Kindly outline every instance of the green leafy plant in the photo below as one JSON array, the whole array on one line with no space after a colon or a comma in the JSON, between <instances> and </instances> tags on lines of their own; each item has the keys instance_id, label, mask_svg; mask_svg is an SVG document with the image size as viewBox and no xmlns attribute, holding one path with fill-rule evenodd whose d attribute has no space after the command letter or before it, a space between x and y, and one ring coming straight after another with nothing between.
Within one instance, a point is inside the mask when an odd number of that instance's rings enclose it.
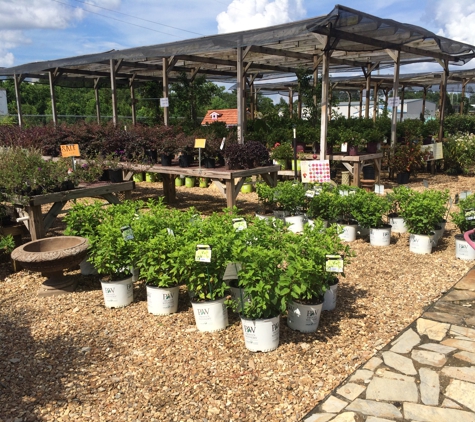
<instances>
[{"instance_id":1,"label":"green leafy plant","mask_svg":"<svg viewBox=\"0 0 475 422\"><path fill-rule=\"evenodd\" d=\"M105 214L104 204L100 201L86 201L82 202L79 202L74 205L65 216L64 220L67 226L63 234L70 236L81 236L92 240L93 237L97 235L97 229Z\"/></svg>"},{"instance_id":2,"label":"green leafy plant","mask_svg":"<svg viewBox=\"0 0 475 422\"><path fill-rule=\"evenodd\" d=\"M416 192L410 197L401 213L410 234L430 235L434 229L444 218L446 210L446 204L449 198L449 193L447 189L443 191L432 189L427 189L422 192Z\"/></svg>"},{"instance_id":3,"label":"green leafy plant","mask_svg":"<svg viewBox=\"0 0 475 422\"><path fill-rule=\"evenodd\" d=\"M443 143L444 165L444 171L449 174L467 174L473 171L473 165L475 161L475 135L473 134L460 134L450 137Z\"/></svg>"},{"instance_id":4,"label":"green leafy plant","mask_svg":"<svg viewBox=\"0 0 475 422\"><path fill-rule=\"evenodd\" d=\"M305 194L306 192L306 187L301 183L296 183L292 181L285 181L283 182L279 182L273 190L274 194L274 200L278 209L285 211L292 215L302 211L306 208L307 198Z\"/></svg>"},{"instance_id":5,"label":"green leafy plant","mask_svg":"<svg viewBox=\"0 0 475 422\"><path fill-rule=\"evenodd\" d=\"M398 144L395 149L391 154L389 160L389 166L393 169L395 173L411 172L414 173L423 168L426 164L425 153L421 150L421 146L419 143L407 142L408 143Z\"/></svg>"},{"instance_id":6,"label":"green leafy plant","mask_svg":"<svg viewBox=\"0 0 475 422\"><path fill-rule=\"evenodd\" d=\"M313 219L317 217L328 221L336 219L338 215L337 200L338 191L335 192L330 190L323 190L310 199L308 206L307 216Z\"/></svg>"},{"instance_id":7,"label":"green leafy plant","mask_svg":"<svg viewBox=\"0 0 475 422\"><path fill-rule=\"evenodd\" d=\"M281 143L276 143L272 149L271 148L270 154L271 158L275 160L290 160L292 159L294 154L292 146L290 142L285 142Z\"/></svg>"},{"instance_id":8,"label":"green leafy plant","mask_svg":"<svg viewBox=\"0 0 475 422\"><path fill-rule=\"evenodd\" d=\"M372 192L368 192L364 190L358 190L354 196L353 201L353 207L352 214L358 222L360 226L367 228L381 228L386 224L383 217L387 215L391 208L391 202L387 196L380 196Z\"/></svg>"},{"instance_id":9,"label":"green leafy plant","mask_svg":"<svg viewBox=\"0 0 475 422\"><path fill-rule=\"evenodd\" d=\"M5 236L0 236L0 252L5 255L6 254L7 255L11 253L15 248L15 243L12 235L9 235Z\"/></svg>"},{"instance_id":10,"label":"green leafy plant","mask_svg":"<svg viewBox=\"0 0 475 422\"><path fill-rule=\"evenodd\" d=\"M475 195L472 194L459 201L458 206L459 210L451 213L452 222L457 226L461 233L463 233L474 228L475 226L475 220L467 220L466 215L467 211L475 209Z\"/></svg>"},{"instance_id":11,"label":"green leafy plant","mask_svg":"<svg viewBox=\"0 0 475 422\"><path fill-rule=\"evenodd\" d=\"M336 191L335 202L336 214L340 223L346 224L350 224L354 223L355 219L353 214L355 197L356 192L360 189L352 186L340 185Z\"/></svg>"},{"instance_id":12,"label":"green leafy plant","mask_svg":"<svg viewBox=\"0 0 475 422\"><path fill-rule=\"evenodd\" d=\"M398 216L402 211L405 207L405 205L409 199L414 193L415 191L406 186L398 186L393 189L393 191L387 194L388 198L391 203L391 207L390 216Z\"/></svg>"}]
</instances>

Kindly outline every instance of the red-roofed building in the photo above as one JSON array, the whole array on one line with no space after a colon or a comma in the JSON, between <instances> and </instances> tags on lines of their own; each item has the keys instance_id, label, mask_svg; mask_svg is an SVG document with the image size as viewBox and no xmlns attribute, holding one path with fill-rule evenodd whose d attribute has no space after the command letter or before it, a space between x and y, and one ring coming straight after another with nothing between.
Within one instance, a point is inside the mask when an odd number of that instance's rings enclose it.
<instances>
[{"instance_id":1,"label":"red-roofed building","mask_svg":"<svg viewBox=\"0 0 475 422\"><path fill-rule=\"evenodd\" d=\"M221 110L208 110L208 111L201 124L202 125L210 124L216 122L224 122L228 126L237 126L238 118L237 120L238 114L238 109L223 109Z\"/></svg>"}]
</instances>

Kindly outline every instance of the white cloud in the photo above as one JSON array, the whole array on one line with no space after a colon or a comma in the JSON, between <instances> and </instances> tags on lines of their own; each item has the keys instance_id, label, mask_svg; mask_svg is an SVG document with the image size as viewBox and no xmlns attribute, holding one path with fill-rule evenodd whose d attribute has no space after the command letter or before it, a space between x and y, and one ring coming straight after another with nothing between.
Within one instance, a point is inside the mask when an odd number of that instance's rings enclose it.
<instances>
[{"instance_id":1,"label":"white cloud","mask_svg":"<svg viewBox=\"0 0 475 422\"><path fill-rule=\"evenodd\" d=\"M475 45L475 2L472 0L455 0L451 1L443 0L438 0L434 3L431 3L432 12L429 12L434 22L439 28L438 34L455 40Z\"/></svg>"},{"instance_id":2,"label":"white cloud","mask_svg":"<svg viewBox=\"0 0 475 422\"><path fill-rule=\"evenodd\" d=\"M218 33L226 33L270 26L301 19L305 16L305 10L303 6L303 0L233 0L225 12L220 13L216 19L218 23Z\"/></svg>"}]
</instances>

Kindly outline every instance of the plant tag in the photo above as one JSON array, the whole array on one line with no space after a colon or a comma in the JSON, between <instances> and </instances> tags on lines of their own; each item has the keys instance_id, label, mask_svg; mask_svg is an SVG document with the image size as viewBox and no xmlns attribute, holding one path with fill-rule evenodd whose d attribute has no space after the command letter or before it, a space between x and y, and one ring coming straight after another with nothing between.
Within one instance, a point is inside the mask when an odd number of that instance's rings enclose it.
<instances>
[{"instance_id":1,"label":"plant tag","mask_svg":"<svg viewBox=\"0 0 475 422\"><path fill-rule=\"evenodd\" d=\"M130 226L124 226L122 227L121 228L122 235L124 239L125 240L127 241L135 239L134 238L133 231Z\"/></svg>"},{"instance_id":2,"label":"plant tag","mask_svg":"<svg viewBox=\"0 0 475 422\"><path fill-rule=\"evenodd\" d=\"M424 179L423 181L423 185L426 189L427 187L428 189L429 185L428 181Z\"/></svg>"},{"instance_id":3,"label":"plant tag","mask_svg":"<svg viewBox=\"0 0 475 422\"><path fill-rule=\"evenodd\" d=\"M307 190L305 194L306 197L312 198L315 196L316 192L313 190Z\"/></svg>"},{"instance_id":4,"label":"plant tag","mask_svg":"<svg viewBox=\"0 0 475 422\"><path fill-rule=\"evenodd\" d=\"M468 221L475 220L475 209L468 209L470 210L465 210L465 217L466 221Z\"/></svg>"},{"instance_id":5,"label":"plant tag","mask_svg":"<svg viewBox=\"0 0 475 422\"><path fill-rule=\"evenodd\" d=\"M350 189L349 194L352 195L356 194L356 191L355 190L351 190Z\"/></svg>"},{"instance_id":6,"label":"plant tag","mask_svg":"<svg viewBox=\"0 0 475 422\"><path fill-rule=\"evenodd\" d=\"M347 190L343 190L339 191L339 194L342 196L348 196L348 194L349 194Z\"/></svg>"},{"instance_id":7,"label":"plant tag","mask_svg":"<svg viewBox=\"0 0 475 422\"><path fill-rule=\"evenodd\" d=\"M348 150L348 144L349 143L345 142L341 144L341 152L347 152Z\"/></svg>"},{"instance_id":8,"label":"plant tag","mask_svg":"<svg viewBox=\"0 0 475 422\"><path fill-rule=\"evenodd\" d=\"M326 271L329 272L343 272L344 264L343 256L341 255L326 255Z\"/></svg>"},{"instance_id":9,"label":"plant tag","mask_svg":"<svg viewBox=\"0 0 475 422\"><path fill-rule=\"evenodd\" d=\"M211 261L211 247L208 245L196 245L195 261L210 263Z\"/></svg>"},{"instance_id":10,"label":"plant tag","mask_svg":"<svg viewBox=\"0 0 475 422\"><path fill-rule=\"evenodd\" d=\"M322 190L322 186L316 185L314 187L315 194L318 195L321 193L323 189Z\"/></svg>"},{"instance_id":11,"label":"plant tag","mask_svg":"<svg viewBox=\"0 0 475 422\"><path fill-rule=\"evenodd\" d=\"M470 195L473 193L470 191L462 191L461 193L460 191L459 199L465 199Z\"/></svg>"},{"instance_id":12,"label":"plant tag","mask_svg":"<svg viewBox=\"0 0 475 422\"><path fill-rule=\"evenodd\" d=\"M384 185L375 184L375 193L382 195L384 194Z\"/></svg>"},{"instance_id":13,"label":"plant tag","mask_svg":"<svg viewBox=\"0 0 475 422\"><path fill-rule=\"evenodd\" d=\"M173 230L169 228L167 228L167 231L168 235L173 236L175 236Z\"/></svg>"},{"instance_id":14,"label":"plant tag","mask_svg":"<svg viewBox=\"0 0 475 422\"><path fill-rule=\"evenodd\" d=\"M246 229L247 227L247 223L244 218L235 218L231 221L233 221L233 226L236 231L240 231Z\"/></svg>"},{"instance_id":15,"label":"plant tag","mask_svg":"<svg viewBox=\"0 0 475 422\"><path fill-rule=\"evenodd\" d=\"M225 143L226 138L224 136L220 145L220 150L223 150Z\"/></svg>"}]
</instances>

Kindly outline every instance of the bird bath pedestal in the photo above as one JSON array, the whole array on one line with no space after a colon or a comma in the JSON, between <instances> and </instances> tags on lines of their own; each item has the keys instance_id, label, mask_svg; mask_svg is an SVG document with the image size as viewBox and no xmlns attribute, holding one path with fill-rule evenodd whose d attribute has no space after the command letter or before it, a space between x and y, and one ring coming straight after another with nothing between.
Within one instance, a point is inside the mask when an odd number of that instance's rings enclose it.
<instances>
[{"instance_id":1,"label":"bird bath pedestal","mask_svg":"<svg viewBox=\"0 0 475 422\"><path fill-rule=\"evenodd\" d=\"M63 270L76 266L84 259L87 253L88 243L86 238L74 236L58 236L31 241L16 248L11 255L12 259L19 262L23 268L31 271L40 272L47 279L40 288L37 295L41 297L63 294L73 292L76 286L76 281L74 277L64 277Z\"/></svg>"}]
</instances>

